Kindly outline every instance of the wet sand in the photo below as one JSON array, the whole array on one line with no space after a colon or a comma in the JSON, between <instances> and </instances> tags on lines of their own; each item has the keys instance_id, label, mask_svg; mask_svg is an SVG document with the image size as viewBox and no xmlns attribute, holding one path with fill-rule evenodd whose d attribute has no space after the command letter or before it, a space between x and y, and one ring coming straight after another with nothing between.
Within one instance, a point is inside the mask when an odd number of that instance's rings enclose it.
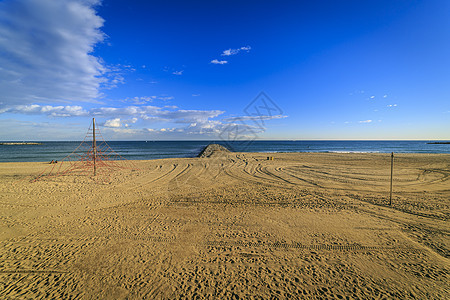
<instances>
[{"instance_id":1,"label":"wet sand","mask_svg":"<svg viewBox=\"0 0 450 300\"><path fill-rule=\"evenodd\" d=\"M320 298L324 299L387 298L450 299L450 179L450 155L422 154L398 154L395 159L393 204L389 207L390 154L249 153L219 153L209 158L170 159L134 162L139 170L125 169L98 175L95 179L77 174L49 177L30 183L31 179L49 166L43 163L0 163L0 299L57 298L109 299L246 298Z\"/></svg>"}]
</instances>

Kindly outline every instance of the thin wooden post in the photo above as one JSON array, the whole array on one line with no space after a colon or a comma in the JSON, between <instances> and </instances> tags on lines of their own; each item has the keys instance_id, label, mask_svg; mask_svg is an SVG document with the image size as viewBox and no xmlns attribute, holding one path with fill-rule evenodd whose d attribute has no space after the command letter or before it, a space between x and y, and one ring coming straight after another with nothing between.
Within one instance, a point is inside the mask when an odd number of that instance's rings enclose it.
<instances>
[{"instance_id":1,"label":"thin wooden post","mask_svg":"<svg viewBox=\"0 0 450 300\"><path fill-rule=\"evenodd\" d=\"M392 196L393 180L393 172L394 156L394 152L392 152L391 155L391 170L390 187L390 197L389 206L392 206Z\"/></svg>"},{"instance_id":2,"label":"thin wooden post","mask_svg":"<svg viewBox=\"0 0 450 300\"><path fill-rule=\"evenodd\" d=\"M96 138L95 133L96 127L95 122L95 118L93 118L93 142L92 146L93 150L93 162L94 172L94 176L96 176L96 160L97 156L96 143Z\"/></svg>"}]
</instances>

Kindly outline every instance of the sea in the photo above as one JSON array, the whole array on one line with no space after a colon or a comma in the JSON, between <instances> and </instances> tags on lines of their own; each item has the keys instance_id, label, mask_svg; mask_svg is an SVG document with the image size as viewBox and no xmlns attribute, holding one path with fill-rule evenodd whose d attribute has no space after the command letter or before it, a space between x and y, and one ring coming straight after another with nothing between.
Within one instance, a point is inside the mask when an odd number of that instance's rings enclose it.
<instances>
[{"instance_id":1,"label":"sea","mask_svg":"<svg viewBox=\"0 0 450 300\"><path fill-rule=\"evenodd\" d=\"M450 154L450 144L432 144L433 141L334 141L281 140L259 140L255 141L132 141L111 141L107 144L118 154L127 160L148 160L168 158L196 157L206 145L213 143L220 144L233 151L240 152L308 152L331 153L441 153ZM73 141L42 141L37 145L0 145L0 162L35 162L57 160L62 160L79 146L81 142ZM0 143L7 143L7 140Z\"/></svg>"}]
</instances>

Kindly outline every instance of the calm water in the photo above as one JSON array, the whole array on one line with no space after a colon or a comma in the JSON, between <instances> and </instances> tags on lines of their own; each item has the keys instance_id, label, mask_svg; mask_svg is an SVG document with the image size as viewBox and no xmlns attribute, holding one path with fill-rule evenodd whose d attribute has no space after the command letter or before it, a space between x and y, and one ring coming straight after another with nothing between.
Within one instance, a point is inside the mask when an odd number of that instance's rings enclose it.
<instances>
[{"instance_id":1,"label":"calm water","mask_svg":"<svg viewBox=\"0 0 450 300\"><path fill-rule=\"evenodd\" d=\"M450 154L450 144L426 144L430 141L263 141L241 142L229 142L217 141L213 143L221 144L235 151L252 152L362 152L387 153L391 152L402 153L446 153ZM140 160L145 160L176 157L194 157L207 145L214 141L112 141L108 143L113 150L127 159ZM80 142L42 142L42 145L0 145L0 162L20 162L42 161L61 160L77 148Z\"/></svg>"}]
</instances>

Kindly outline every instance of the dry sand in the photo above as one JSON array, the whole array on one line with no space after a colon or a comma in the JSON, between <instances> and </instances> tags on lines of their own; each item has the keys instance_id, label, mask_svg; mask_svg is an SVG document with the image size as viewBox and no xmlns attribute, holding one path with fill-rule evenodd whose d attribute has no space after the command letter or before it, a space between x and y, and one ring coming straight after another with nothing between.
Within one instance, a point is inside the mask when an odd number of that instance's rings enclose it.
<instances>
[{"instance_id":1,"label":"dry sand","mask_svg":"<svg viewBox=\"0 0 450 300\"><path fill-rule=\"evenodd\" d=\"M47 178L30 184L28 175L39 174L47 165L43 163L0 163L0 299L71 298L95 299L236 298L320 298L325 299L388 298L450 299L449 273L450 243L449 235L450 195L450 155L400 154L396 156L393 206L388 208L390 154L300 154L223 153L207 158L171 159L136 162L140 170L123 169L95 179L77 175ZM268 155L275 157L273 161L266 160Z\"/></svg>"}]
</instances>

